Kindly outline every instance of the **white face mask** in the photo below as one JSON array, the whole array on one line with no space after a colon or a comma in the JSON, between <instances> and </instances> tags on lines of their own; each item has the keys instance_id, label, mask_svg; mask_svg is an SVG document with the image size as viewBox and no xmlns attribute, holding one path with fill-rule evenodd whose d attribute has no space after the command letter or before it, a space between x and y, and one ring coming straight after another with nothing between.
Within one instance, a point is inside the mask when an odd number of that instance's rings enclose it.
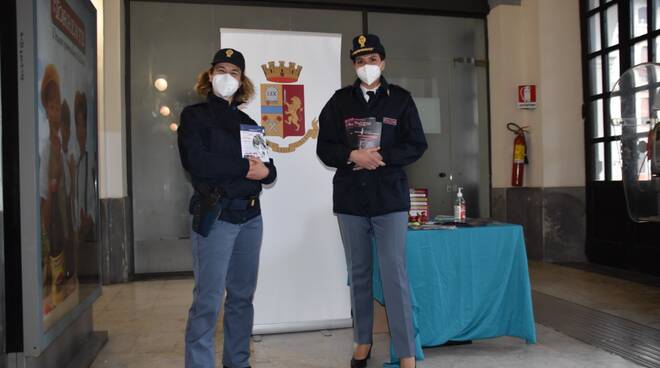
<instances>
[{"instance_id":1,"label":"white face mask","mask_svg":"<svg viewBox=\"0 0 660 368\"><path fill-rule=\"evenodd\" d=\"M380 78L381 74L381 69L379 65L366 64L366 65L362 66L357 69L357 75L361 81L368 85L370 85Z\"/></svg>"},{"instance_id":2,"label":"white face mask","mask_svg":"<svg viewBox=\"0 0 660 368\"><path fill-rule=\"evenodd\" d=\"M212 84L214 93L219 96L225 98L229 98L235 94L239 87L239 82L235 78L228 74L215 74L212 79Z\"/></svg>"}]
</instances>

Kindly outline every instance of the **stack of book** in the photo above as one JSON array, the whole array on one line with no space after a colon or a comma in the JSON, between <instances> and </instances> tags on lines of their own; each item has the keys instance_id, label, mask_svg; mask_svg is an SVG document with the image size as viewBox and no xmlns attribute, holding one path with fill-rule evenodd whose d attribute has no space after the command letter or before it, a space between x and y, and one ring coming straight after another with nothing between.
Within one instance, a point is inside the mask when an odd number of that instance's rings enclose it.
<instances>
[{"instance_id":1,"label":"stack of book","mask_svg":"<svg viewBox=\"0 0 660 368\"><path fill-rule=\"evenodd\" d=\"M409 222L413 223L415 222L422 223L426 223L429 219L429 210L428 193L428 189L422 188L410 188L410 198L411 204L409 212Z\"/></svg>"}]
</instances>

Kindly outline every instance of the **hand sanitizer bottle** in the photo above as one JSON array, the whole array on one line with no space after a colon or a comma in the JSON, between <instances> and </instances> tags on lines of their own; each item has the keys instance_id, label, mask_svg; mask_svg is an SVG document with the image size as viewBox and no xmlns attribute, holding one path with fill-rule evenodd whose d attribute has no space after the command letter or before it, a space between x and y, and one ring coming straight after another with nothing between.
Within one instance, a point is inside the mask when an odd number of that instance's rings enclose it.
<instances>
[{"instance_id":1,"label":"hand sanitizer bottle","mask_svg":"<svg viewBox=\"0 0 660 368\"><path fill-rule=\"evenodd\" d=\"M464 222L466 219L466 203L464 197L463 199L462 187L458 187L457 197L454 206L454 215L455 221L460 222Z\"/></svg>"}]
</instances>

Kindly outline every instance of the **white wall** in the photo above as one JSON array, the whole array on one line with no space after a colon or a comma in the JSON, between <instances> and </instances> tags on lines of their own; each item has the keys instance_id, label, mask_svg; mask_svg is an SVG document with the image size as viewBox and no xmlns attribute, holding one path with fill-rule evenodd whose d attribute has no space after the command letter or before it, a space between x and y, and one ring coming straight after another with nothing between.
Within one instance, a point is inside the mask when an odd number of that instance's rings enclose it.
<instances>
[{"instance_id":1,"label":"white wall","mask_svg":"<svg viewBox=\"0 0 660 368\"><path fill-rule=\"evenodd\" d=\"M526 166L525 182L527 186L542 186L542 172L539 168L539 164L542 159L540 120L540 115L537 110L516 110L517 86L521 84L539 84L538 67L538 28L534 23L537 11L537 2L524 0L522 6L502 5L493 8L488 17L489 60L490 70L492 181L493 187L497 188L510 186L511 168L514 135L506 129L507 123L512 122L530 127L531 134L528 136L530 165Z\"/></svg>"},{"instance_id":2,"label":"white wall","mask_svg":"<svg viewBox=\"0 0 660 368\"><path fill-rule=\"evenodd\" d=\"M543 126L543 182L545 187L585 186L584 124L581 115L581 108L583 100L580 33L579 2L572 0L554 0L552 1L539 1L540 50L540 83L543 87L542 94L541 119Z\"/></svg>"},{"instance_id":3,"label":"white wall","mask_svg":"<svg viewBox=\"0 0 660 368\"><path fill-rule=\"evenodd\" d=\"M551 187L584 186L584 156L583 125L581 117L582 91L579 16L578 3L574 0L523 0L520 5L501 5L494 8L488 16L489 56L490 70L492 175L493 187L502 188L510 186L513 143L514 135L505 128L509 121L529 126L528 144L530 164L526 168L525 187ZM522 84L537 84L538 107L534 110L516 110L517 86Z\"/></svg>"}]
</instances>

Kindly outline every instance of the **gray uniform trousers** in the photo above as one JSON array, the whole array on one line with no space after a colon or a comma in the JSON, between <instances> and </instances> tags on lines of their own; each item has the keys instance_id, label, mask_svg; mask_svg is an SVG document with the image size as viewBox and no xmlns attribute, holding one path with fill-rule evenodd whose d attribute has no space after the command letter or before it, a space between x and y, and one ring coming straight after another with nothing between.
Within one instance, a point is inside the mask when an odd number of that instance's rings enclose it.
<instances>
[{"instance_id":1,"label":"gray uniform trousers","mask_svg":"<svg viewBox=\"0 0 660 368\"><path fill-rule=\"evenodd\" d=\"M405 250L408 214L404 212L396 212L373 217L366 217L343 214L337 214L340 230L345 252L350 285L355 342L359 344L371 344L373 325L372 258L373 239L376 240L387 317L396 355L400 358L415 356L415 337L413 325L411 296L407 273Z\"/></svg>"}]
</instances>

